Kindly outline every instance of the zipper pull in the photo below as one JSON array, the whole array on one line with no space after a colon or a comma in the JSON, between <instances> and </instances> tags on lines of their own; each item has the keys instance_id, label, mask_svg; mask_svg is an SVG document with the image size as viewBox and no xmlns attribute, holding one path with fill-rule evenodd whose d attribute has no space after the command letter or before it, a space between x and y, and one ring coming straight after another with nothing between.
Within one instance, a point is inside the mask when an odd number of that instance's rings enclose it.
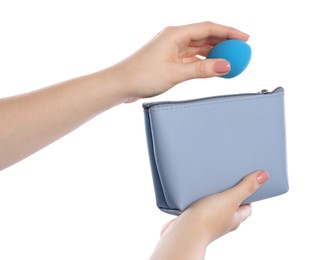
<instances>
[{"instance_id":1,"label":"zipper pull","mask_svg":"<svg viewBox=\"0 0 322 260\"><path fill-rule=\"evenodd\" d=\"M263 94L269 94L270 92L266 89L262 89L260 93Z\"/></svg>"}]
</instances>

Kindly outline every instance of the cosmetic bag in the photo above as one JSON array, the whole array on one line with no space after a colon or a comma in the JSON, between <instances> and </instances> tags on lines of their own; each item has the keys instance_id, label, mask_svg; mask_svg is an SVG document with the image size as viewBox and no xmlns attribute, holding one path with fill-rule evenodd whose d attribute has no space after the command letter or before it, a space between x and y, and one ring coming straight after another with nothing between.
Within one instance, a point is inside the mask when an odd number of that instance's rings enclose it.
<instances>
[{"instance_id":1,"label":"cosmetic bag","mask_svg":"<svg viewBox=\"0 0 322 260\"><path fill-rule=\"evenodd\" d=\"M161 210L167 213L177 215L181 213L194 202L208 195L221 192L235 185L248 174L256 170L262 169L268 172L270 176L267 182L242 203L244 204L280 195L287 192L289 188L287 172L286 140L284 102L284 90L281 86L272 91L263 90L257 93L248 93L208 97L191 100L177 101L153 102L143 103L144 117L149 157L157 206Z\"/></svg>"}]
</instances>

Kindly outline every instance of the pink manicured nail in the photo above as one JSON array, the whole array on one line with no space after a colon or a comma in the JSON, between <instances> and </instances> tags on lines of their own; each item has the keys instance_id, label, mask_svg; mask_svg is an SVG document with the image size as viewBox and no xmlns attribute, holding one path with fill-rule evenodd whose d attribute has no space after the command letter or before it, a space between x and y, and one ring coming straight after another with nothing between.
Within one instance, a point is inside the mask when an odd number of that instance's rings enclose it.
<instances>
[{"instance_id":1,"label":"pink manicured nail","mask_svg":"<svg viewBox=\"0 0 322 260\"><path fill-rule=\"evenodd\" d=\"M268 173L262 170L257 174L257 175L256 177L259 184L262 184L266 182L269 177Z\"/></svg>"},{"instance_id":2,"label":"pink manicured nail","mask_svg":"<svg viewBox=\"0 0 322 260\"><path fill-rule=\"evenodd\" d=\"M219 61L214 64L214 72L222 74L220 73L226 73L230 71L230 63L228 61L222 60L223 61Z\"/></svg>"}]
</instances>

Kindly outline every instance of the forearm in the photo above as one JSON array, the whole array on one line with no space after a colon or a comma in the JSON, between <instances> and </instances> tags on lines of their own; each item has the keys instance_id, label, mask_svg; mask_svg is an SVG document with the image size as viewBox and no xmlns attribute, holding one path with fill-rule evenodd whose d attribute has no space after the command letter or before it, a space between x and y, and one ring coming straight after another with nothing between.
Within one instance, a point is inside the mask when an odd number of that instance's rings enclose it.
<instances>
[{"instance_id":1,"label":"forearm","mask_svg":"<svg viewBox=\"0 0 322 260\"><path fill-rule=\"evenodd\" d=\"M164 231L150 259L151 260L167 259L168 260L200 260L204 259L206 250L209 243L207 234L204 234L202 229L198 227L199 219L187 217L175 219L173 223Z\"/></svg>"},{"instance_id":2,"label":"forearm","mask_svg":"<svg viewBox=\"0 0 322 260\"><path fill-rule=\"evenodd\" d=\"M198 242L196 238L194 241L198 244L193 244L188 242L184 244L187 239L180 238L174 239L165 238L161 238L149 260L165 260L163 259L172 260L203 260L205 257L206 247Z\"/></svg>"},{"instance_id":3,"label":"forearm","mask_svg":"<svg viewBox=\"0 0 322 260\"><path fill-rule=\"evenodd\" d=\"M111 107L125 101L126 96L118 79L118 73L111 68L105 70L64 82L32 92L17 96L0 99L0 170L5 168L26 157L46 146L70 132L97 115Z\"/></svg>"}]
</instances>

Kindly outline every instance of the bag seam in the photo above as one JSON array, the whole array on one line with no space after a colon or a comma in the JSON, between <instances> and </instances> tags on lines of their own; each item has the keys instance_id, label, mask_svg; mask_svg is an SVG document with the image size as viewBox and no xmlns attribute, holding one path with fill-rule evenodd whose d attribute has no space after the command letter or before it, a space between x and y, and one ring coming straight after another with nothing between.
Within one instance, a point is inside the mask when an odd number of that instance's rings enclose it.
<instances>
[{"instance_id":1,"label":"bag seam","mask_svg":"<svg viewBox=\"0 0 322 260\"><path fill-rule=\"evenodd\" d=\"M267 96L250 97L246 98L241 98L230 100L221 100L223 101L215 100L211 102L209 102L196 104L182 105L183 104L177 105L165 105L164 107L160 107L150 108L149 111L153 113L155 112L159 112L171 110L187 109L195 107L200 107L204 106L217 105L227 103L234 103L250 101L254 101L262 99L270 99L279 97L284 95L284 93L277 93L275 94L267 94Z\"/></svg>"}]
</instances>

